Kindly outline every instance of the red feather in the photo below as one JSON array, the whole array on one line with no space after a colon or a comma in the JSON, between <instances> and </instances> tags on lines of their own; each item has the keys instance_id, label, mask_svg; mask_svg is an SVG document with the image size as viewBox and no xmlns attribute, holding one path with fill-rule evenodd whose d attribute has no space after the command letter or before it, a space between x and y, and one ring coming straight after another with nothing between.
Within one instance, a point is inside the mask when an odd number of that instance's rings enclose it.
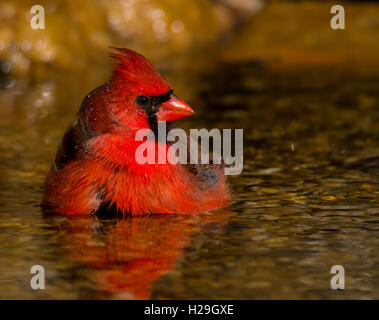
<instances>
[{"instance_id":1,"label":"red feather","mask_svg":"<svg viewBox=\"0 0 379 320\"><path fill-rule=\"evenodd\" d=\"M96 212L101 206L114 206L122 213L135 215L149 213L195 213L226 206L231 198L222 167L215 165L201 171L210 170L217 176L217 182L212 184L207 183L196 169L179 164L138 164L135 159L135 150L143 141L135 141L135 135L138 129L150 128L147 114L134 102L138 95L157 96L167 93L172 88L144 57L128 49L117 49L118 52L111 55L118 60L112 78L104 85L95 89L84 99L77 118L65 135L56 158L47 178L43 203L44 208L63 214L87 214ZM151 141L155 149L158 145L158 141ZM164 150L168 151L168 146L164 145Z\"/></svg>"}]
</instances>

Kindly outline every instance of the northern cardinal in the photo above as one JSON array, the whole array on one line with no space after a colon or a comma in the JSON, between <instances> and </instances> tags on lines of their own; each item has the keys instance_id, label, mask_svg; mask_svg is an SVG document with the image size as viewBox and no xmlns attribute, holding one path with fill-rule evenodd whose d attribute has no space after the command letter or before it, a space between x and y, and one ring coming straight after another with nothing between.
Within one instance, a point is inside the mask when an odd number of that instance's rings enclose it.
<instances>
[{"instance_id":1,"label":"northern cardinal","mask_svg":"<svg viewBox=\"0 0 379 320\"><path fill-rule=\"evenodd\" d=\"M138 164L135 157L136 148L145 141L135 141L136 132L140 129L156 129L158 121L169 122L183 118L194 113L191 107L174 95L172 89L165 78L158 73L145 57L129 49L119 49L110 55L117 60L112 77L108 82L92 91L84 98L76 120L65 134L51 169L46 180L44 197L42 205L45 209L66 215L83 214L91 214L103 209L108 210L112 208L124 214L136 215L154 213L178 213L187 214L200 212L227 206L231 198L222 165L188 165L167 163L163 164ZM160 142L156 140L151 142L157 146Z\"/></svg>"}]
</instances>

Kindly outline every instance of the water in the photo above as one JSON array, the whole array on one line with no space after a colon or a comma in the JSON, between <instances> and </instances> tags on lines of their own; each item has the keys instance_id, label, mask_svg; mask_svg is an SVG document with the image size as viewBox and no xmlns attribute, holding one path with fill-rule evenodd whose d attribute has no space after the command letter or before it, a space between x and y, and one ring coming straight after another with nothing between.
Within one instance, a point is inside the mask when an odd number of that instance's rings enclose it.
<instances>
[{"instance_id":1,"label":"water","mask_svg":"<svg viewBox=\"0 0 379 320\"><path fill-rule=\"evenodd\" d=\"M259 62L217 66L196 74L170 73L169 79L178 94L187 100L197 112L196 117L181 122L182 128L244 128L244 170L241 175L229 178L235 194L231 207L215 212L192 216L150 216L122 219L100 219L103 227L98 229L96 221L83 217L77 219L45 215L39 207L43 182L63 132L73 118L81 100L88 91L101 83L102 75L95 78L89 76L79 81L58 76L52 80L34 81L3 79L0 94L1 109L0 114L0 298L82 299L87 298L133 299L202 298L253 299L379 298L379 187L379 76L329 69L268 70ZM35 291L30 288L30 267L36 264L44 265L46 272L46 290ZM346 276L346 290L330 290L330 270L333 265L344 265Z\"/></svg>"}]
</instances>

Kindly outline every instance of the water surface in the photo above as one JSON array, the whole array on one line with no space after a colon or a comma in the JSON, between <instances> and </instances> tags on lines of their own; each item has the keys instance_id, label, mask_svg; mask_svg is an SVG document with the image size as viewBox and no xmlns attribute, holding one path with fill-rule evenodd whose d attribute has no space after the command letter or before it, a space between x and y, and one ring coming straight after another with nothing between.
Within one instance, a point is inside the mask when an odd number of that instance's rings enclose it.
<instances>
[{"instance_id":1,"label":"water surface","mask_svg":"<svg viewBox=\"0 0 379 320\"><path fill-rule=\"evenodd\" d=\"M160 299L212 298L251 299L379 298L379 125L379 77L372 74L362 74L329 68L269 70L259 62L238 64L218 65L195 75L174 72L168 75L172 85L198 112L193 118L181 122L182 128L244 128L244 172L229 179L236 197L230 207L216 212L192 216L151 216L122 219L99 219L104 228L96 231L93 220L86 218L71 219L46 215L40 209L43 182L64 130L74 118L82 98L93 87L100 84L99 78L88 77L81 81L59 77L44 81L31 81L2 78L0 96L0 153L0 298L83 299L87 298ZM46 268L46 290L34 291L30 288L30 267L37 263ZM346 291L330 290L330 270L333 265L343 265L346 273Z\"/></svg>"}]
</instances>

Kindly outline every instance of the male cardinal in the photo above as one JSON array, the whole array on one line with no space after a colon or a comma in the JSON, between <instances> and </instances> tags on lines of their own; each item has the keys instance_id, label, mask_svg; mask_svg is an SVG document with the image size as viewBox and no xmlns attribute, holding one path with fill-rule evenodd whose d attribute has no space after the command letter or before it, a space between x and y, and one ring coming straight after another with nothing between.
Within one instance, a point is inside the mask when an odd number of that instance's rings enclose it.
<instances>
[{"instance_id":1,"label":"male cardinal","mask_svg":"<svg viewBox=\"0 0 379 320\"><path fill-rule=\"evenodd\" d=\"M158 73L145 57L129 49L114 49L117 51L110 55L117 60L112 77L108 82L90 92L83 101L76 120L66 132L46 180L44 197L42 206L50 211L66 215L83 214L92 214L98 211L115 209L124 214L138 215L151 213L182 214L197 213L226 206L231 198L222 166L213 164L209 165L194 165L149 163L141 164L136 161L136 148L146 141L136 141L136 132L141 129L149 129L156 130L158 121L169 122L183 118L194 113L190 106L176 96L165 78ZM154 140L155 147L165 142Z\"/></svg>"}]
</instances>

